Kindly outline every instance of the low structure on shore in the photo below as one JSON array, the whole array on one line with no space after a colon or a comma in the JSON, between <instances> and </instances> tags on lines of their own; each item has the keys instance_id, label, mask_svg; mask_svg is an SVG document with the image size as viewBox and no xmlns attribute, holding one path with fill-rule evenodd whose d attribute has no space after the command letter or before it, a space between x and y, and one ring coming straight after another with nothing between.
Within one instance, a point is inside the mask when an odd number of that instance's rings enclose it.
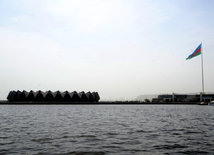
<instances>
[{"instance_id":1,"label":"low structure on shore","mask_svg":"<svg viewBox=\"0 0 214 155\"><path fill-rule=\"evenodd\" d=\"M49 90L50 91L44 91L38 90L40 91L35 91L31 90L30 92L24 91L26 90L21 91L17 90L19 91L10 91L7 97L7 100L10 102L30 102L28 101L37 102L98 102L100 98L98 92L89 92L85 93L84 91L78 93L75 91L71 92L65 91L64 92L58 91L53 92Z\"/></svg>"},{"instance_id":2,"label":"low structure on shore","mask_svg":"<svg viewBox=\"0 0 214 155\"><path fill-rule=\"evenodd\" d=\"M190 94L179 94L173 93L171 94L166 94L158 95L158 97L157 98L153 98L151 102L170 102L174 103L179 102L187 102L185 103L192 102L196 102L194 103L203 102L209 102L213 100L214 98L214 93L206 93Z\"/></svg>"}]
</instances>

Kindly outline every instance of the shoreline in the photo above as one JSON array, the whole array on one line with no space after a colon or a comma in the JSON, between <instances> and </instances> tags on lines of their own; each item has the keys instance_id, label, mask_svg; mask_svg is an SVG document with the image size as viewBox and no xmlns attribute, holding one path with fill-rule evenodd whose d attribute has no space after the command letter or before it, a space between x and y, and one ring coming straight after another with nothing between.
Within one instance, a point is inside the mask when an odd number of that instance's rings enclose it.
<instances>
[{"instance_id":1,"label":"shoreline","mask_svg":"<svg viewBox=\"0 0 214 155\"><path fill-rule=\"evenodd\" d=\"M151 102L149 103L145 102L125 101L109 101L91 102L63 102L49 101L51 102L43 101L34 101L16 102L11 102L4 100L6 101L0 101L0 105L197 105L200 103L192 102Z\"/></svg>"}]
</instances>

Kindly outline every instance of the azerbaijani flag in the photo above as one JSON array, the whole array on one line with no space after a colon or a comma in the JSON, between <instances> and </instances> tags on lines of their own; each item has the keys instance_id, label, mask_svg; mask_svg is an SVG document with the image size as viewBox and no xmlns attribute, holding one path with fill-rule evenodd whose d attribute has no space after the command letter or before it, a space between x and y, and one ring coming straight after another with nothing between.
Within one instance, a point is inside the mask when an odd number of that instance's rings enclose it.
<instances>
[{"instance_id":1,"label":"azerbaijani flag","mask_svg":"<svg viewBox=\"0 0 214 155\"><path fill-rule=\"evenodd\" d=\"M185 59L187 60L197 56L201 54L201 43L190 56L189 54L189 56Z\"/></svg>"}]
</instances>

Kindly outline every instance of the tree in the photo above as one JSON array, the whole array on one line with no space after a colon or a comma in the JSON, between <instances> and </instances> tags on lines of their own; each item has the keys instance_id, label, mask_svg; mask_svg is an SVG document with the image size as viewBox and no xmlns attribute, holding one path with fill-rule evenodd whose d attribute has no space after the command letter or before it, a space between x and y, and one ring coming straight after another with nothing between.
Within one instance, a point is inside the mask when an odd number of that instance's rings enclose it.
<instances>
[{"instance_id":1,"label":"tree","mask_svg":"<svg viewBox=\"0 0 214 155\"><path fill-rule=\"evenodd\" d=\"M144 102L150 103L150 100L146 98L145 100L144 98Z\"/></svg>"}]
</instances>

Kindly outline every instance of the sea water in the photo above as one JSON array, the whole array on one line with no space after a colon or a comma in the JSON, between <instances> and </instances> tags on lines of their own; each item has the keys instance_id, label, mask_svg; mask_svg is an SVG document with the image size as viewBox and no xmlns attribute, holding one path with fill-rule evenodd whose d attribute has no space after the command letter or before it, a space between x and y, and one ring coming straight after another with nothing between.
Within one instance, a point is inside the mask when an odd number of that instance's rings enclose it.
<instances>
[{"instance_id":1,"label":"sea water","mask_svg":"<svg viewBox=\"0 0 214 155\"><path fill-rule=\"evenodd\" d=\"M130 155L134 154L138 155L163 154L213 154L214 152L214 106L182 105L0 105L0 154L48 154L59 155L63 154L86 155Z\"/></svg>"}]
</instances>

